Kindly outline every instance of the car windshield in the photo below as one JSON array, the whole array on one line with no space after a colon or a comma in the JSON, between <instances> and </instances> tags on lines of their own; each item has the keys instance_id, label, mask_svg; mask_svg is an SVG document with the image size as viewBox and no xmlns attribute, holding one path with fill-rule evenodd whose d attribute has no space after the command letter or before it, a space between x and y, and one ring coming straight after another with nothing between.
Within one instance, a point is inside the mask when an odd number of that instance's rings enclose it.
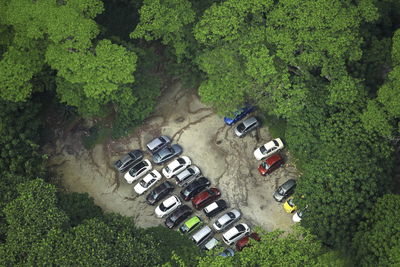
<instances>
[{"instance_id":1,"label":"car windshield","mask_svg":"<svg viewBox=\"0 0 400 267\"><path fill-rule=\"evenodd\" d=\"M163 137L159 137L159 140L163 143L167 142L166 141Z\"/></svg>"},{"instance_id":2,"label":"car windshield","mask_svg":"<svg viewBox=\"0 0 400 267\"><path fill-rule=\"evenodd\" d=\"M281 187L278 188L278 192L280 195L284 195L285 194L285 190Z\"/></svg>"},{"instance_id":3,"label":"car windshield","mask_svg":"<svg viewBox=\"0 0 400 267\"><path fill-rule=\"evenodd\" d=\"M288 204L292 207L294 207L294 204L293 199L289 199L288 202Z\"/></svg>"},{"instance_id":4,"label":"car windshield","mask_svg":"<svg viewBox=\"0 0 400 267\"><path fill-rule=\"evenodd\" d=\"M265 169L269 168L268 167L267 163L265 161L261 163L261 166Z\"/></svg>"},{"instance_id":5,"label":"car windshield","mask_svg":"<svg viewBox=\"0 0 400 267\"><path fill-rule=\"evenodd\" d=\"M240 132L243 132L245 129L245 125L242 123L237 126L237 130Z\"/></svg>"},{"instance_id":6,"label":"car windshield","mask_svg":"<svg viewBox=\"0 0 400 267\"><path fill-rule=\"evenodd\" d=\"M148 183L143 180L142 181L141 179L140 184L142 187L147 187L147 185Z\"/></svg>"},{"instance_id":7,"label":"car windshield","mask_svg":"<svg viewBox=\"0 0 400 267\"><path fill-rule=\"evenodd\" d=\"M182 165L186 163L184 159L180 158L177 159L178 163L180 163Z\"/></svg>"},{"instance_id":8,"label":"car windshield","mask_svg":"<svg viewBox=\"0 0 400 267\"><path fill-rule=\"evenodd\" d=\"M275 140L273 140L274 145L277 147L279 146L278 142Z\"/></svg>"},{"instance_id":9,"label":"car windshield","mask_svg":"<svg viewBox=\"0 0 400 267\"><path fill-rule=\"evenodd\" d=\"M217 225L219 229L220 228L223 226L218 222L220 221L216 221L215 223L216 227Z\"/></svg>"},{"instance_id":10,"label":"car windshield","mask_svg":"<svg viewBox=\"0 0 400 267\"><path fill-rule=\"evenodd\" d=\"M184 225L182 225L180 229L182 233L183 232L187 232L189 229L186 225L185 223Z\"/></svg>"},{"instance_id":11,"label":"car windshield","mask_svg":"<svg viewBox=\"0 0 400 267\"><path fill-rule=\"evenodd\" d=\"M170 168L167 166L166 165L165 169L168 174L170 172Z\"/></svg>"},{"instance_id":12,"label":"car windshield","mask_svg":"<svg viewBox=\"0 0 400 267\"><path fill-rule=\"evenodd\" d=\"M245 227L241 224L240 224L236 226L237 230L240 232L244 232L245 231Z\"/></svg>"},{"instance_id":13,"label":"car windshield","mask_svg":"<svg viewBox=\"0 0 400 267\"><path fill-rule=\"evenodd\" d=\"M233 219L236 218L235 214L232 212L228 212L230 213L227 213L229 217Z\"/></svg>"},{"instance_id":14,"label":"car windshield","mask_svg":"<svg viewBox=\"0 0 400 267\"><path fill-rule=\"evenodd\" d=\"M164 212L165 211L171 206L165 206L164 203L161 203L160 206L160 210Z\"/></svg>"},{"instance_id":15,"label":"car windshield","mask_svg":"<svg viewBox=\"0 0 400 267\"><path fill-rule=\"evenodd\" d=\"M263 154L265 154L266 150L265 146L261 146L260 148L260 152Z\"/></svg>"},{"instance_id":16,"label":"car windshield","mask_svg":"<svg viewBox=\"0 0 400 267\"><path fill-rule=\"evenodd\" d=\"M117 168L118 167L121 167L122 165L122 161L120 160L119 159L116 163Z\"/></svg>"}]
</instances>

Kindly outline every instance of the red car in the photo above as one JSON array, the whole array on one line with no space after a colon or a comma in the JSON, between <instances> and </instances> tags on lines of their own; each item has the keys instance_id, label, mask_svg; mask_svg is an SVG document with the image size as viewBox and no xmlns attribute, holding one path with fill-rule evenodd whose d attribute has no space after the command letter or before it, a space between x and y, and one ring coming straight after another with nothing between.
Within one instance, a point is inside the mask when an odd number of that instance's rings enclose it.
<instances>
[{"instance_id":1,"label":"red car","mask_svg":"<svg viewBox=\"0 0 400 267\"><path fill-rule=\"evenodd\" d=\"M236 249L237 251L241 251L244 247L248 246L249 240L249 238L251 238L257 241L260 241L261 239L261 238L257 233L253 232L248 236L244 237L238 241L237 241L236 245Z\"/></svg>"},{"instance_id":2,"label":"red car","mask_svg":"<svg viewBox=\"0 0 400 267\"><path fill-rule=\"evenodd\" d=\"M281 155L279 154L275 154L267 158L262 162L258 168L259 171L261 175L264 175L272 173L272 172L280 167L284 164L284 161Z\"/></svg>"},{"instance_id":3,"label":"red car","mask_svg":"<svg viewBox=\"0 0 400 267\"><path fill-rule=\"evenodd\" d=\"M219 189L215 188L211 188L202 192L195 196L192 200L192 204L195 209L199 210L203 208L212 202L218 199L221 195L221 193Z\"/></svg>"}]
</instances>

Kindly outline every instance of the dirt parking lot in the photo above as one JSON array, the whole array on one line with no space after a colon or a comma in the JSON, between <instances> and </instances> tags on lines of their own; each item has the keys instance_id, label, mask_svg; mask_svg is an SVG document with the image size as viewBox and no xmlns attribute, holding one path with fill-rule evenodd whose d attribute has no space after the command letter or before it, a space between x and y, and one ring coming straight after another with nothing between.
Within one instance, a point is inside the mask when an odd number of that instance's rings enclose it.
<instances>
[{"instance_id":1,"label":"dirt parking lot","mask_svg":"<svg viewBox=\"0 0 400 267\"><path fill-rule=\"evenodd\" d=\"M222 192L222 198L228 201L231 208L239 208L242 212L244 217L241 221L248 222L250 226L259 225L268 231L276 229L288 230L292 224L291 215L285 213L281 203L277 203L272 196L277 186L290 178L297 178L297 173L287 154L283 152L288 161L284 166L269 176L264 177L259 174L257 170L259 163L253 156L253 150L271 139L267 128L263 127L241 139L234 137L233 128L227 126L223 123L223 118L204 105L200 102L195 90L181 88L180 83L175 83L172 87L165 90L155 111L151 117L146 120L142 127L135 130L130 136L118 141L109 141L104 144L96 145L94 149L90 151L85 150L81 142L81 137L85 131L84 127L68 131L56 131L56 141L45 146L45 152L50 155L49 168L60 178L60 183L67 191L78 192L87 192L104 211L119 213L126 216L132 216L138 225L144 227L155 226L164 222L154 216L154 207L145 203L145 196L136 196L133 190L134 184L130 185L125 182L122 175L113 170L113 162L130 150L139 148L145 151L145 146L148 141L162 134L173 138L173 143L179 143L183 148L183 155L189 156L194 164L199 166L204 175L212 181L212 186L218 187ZM147 151L145 157L151 159ZM156 169L161 170L163 166L157 166ZM162 178L158 184L166 180ZM175 190L178 194L180 188Z\"/></svg>"}]
</instances>

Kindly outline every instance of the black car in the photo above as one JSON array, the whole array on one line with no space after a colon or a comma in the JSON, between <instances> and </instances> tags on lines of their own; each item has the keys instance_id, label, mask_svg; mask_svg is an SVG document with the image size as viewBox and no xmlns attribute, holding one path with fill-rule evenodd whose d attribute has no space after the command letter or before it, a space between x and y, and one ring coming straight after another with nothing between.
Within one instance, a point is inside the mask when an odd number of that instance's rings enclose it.
<instances>
[{"instance_id":1,"label":"black car","mask_svg":"<svg viewBox=\"0 0 400 267\"><path fill-rule=\"evenodd\" d=\"M227 208L227 203L225 200L221 199L219 200L214 202L205 207L203 211L208 218L212 218L213 217L219 213Z\"/></svg>"},{"instance_id":2,"label":"black car","mask_svg":"<svg viewBox=\"0 0 400 267\"><path fill-rule=\"evenodd\" d=\"M187 201L191 199L210 185L211 183L208 179L204 177L201 177L196 180L192 182L180 192L181 195L184 200Z\"/></svg>"},{"instance_id":3,"label":"black car","mask_svg":"<svg viewBox=\"0 0 400 267\"><path fill-rule=\"evenodd\" d=\"M161 184L155 188L147 195L146 199L148 204L153 205L162 199L174 190L174 186L169 181L165 181L165 182Z\"/></svg>"},{"instance_id":4,"label":"black car","mask_svg":"<svg viewBox=\"0 0 400 267\"><path fill-rule=\"evenodd\" d=\"M169 215L165 221L165 225L170 229L171 229L178 225L190 216L193 212L191 208L189 206L185 205L182 205L176 209L171 215Z\"/></svg>"},{"instance_id":5,"label":"black car","mask_svg":"<svg viewBox=\"0 0 400 267\"><path fill-rule=\"evenodd\" d=\"M294 193L294 190L296 186L296 182L294 179L290 179L280 186L278 188L273 195L276 201L280 202L284 199L288 197Z\"/></svg>"},{"instance_id":6,"label":"black car","mask_svg":"<svg viewBox=\"0 0 400 267\"><path fill-rule=\"evenodd\" d=\"M115 162L114 165L116 169L120 172L124 172L126 171L136 163L143 159L143 152L140 150L132 150L121 159Z\"/></svg>"}]
</instances>

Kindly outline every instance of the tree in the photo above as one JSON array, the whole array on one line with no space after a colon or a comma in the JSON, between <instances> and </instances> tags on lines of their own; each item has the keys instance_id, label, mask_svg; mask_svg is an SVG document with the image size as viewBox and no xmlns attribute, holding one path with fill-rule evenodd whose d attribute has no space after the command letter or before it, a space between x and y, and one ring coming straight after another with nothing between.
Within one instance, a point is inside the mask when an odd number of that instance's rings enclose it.
<instances>
[{"instance_id":1,"label":"tree","mask_svg":"<svg viewBox=\"0 0 400 267\"><path fill-rule=\"evenodd\" d=\"M194 22L195 18L195 13L192 8L191 2L187 0L145 0L144 3L139 12L140 16L140 21L136 28L130 35L131 39L139 38L143 38L148 41L152 40L161 39L163 44L172 46L178 59L178 60L184 57L190 57L189 49L191 48L190 39L191 39L190 24Z\"/></svg>"},{"instance_id":2,"label":"tree","mask_svg":"<svg viewBox=\"0 0 400 267\"><path fill-rule=\"evenodd\" d=\"M67 226L68 222L68 218L65 213L57 208L57 200L54 194L56 190L54 186L46 183L40 179L36 179L26 183L19 184L17 188L19 196L8 204L4 210L8 227L7 234L6 243L2 245L0 252L1 258L1 265L8 266L22 264L26 264L29 252L37 245L48 232L54 229L61 229Z\"/></svg>"},{"instance_id":3,"label":"tree","mask_svg":"<svg viewBox=\"0 0 400 267\"><path fill-rule=\"evenodd\" d=\"M239 253L235 253L234 257L217 257L212 253L199 259L199 266L285 266L316 266L317 260L320 255L326 253L327 251L316 238L308 231L300 227L295 227L294 232L284 236L282 231L276 230L268 233L260 229L256 229L261 238L260 242L255 241L250 239L251 246L245 248Z\"/></svg>"},{"instance_id":4,"label":"tree","mask_svg":"<svg viewBox=\"0 0 400 267\"><path fill-rule=\"evenodd\" d=\"M297 187L297 195L304 197L298 199L298 205L300 209L308 207L301 224L309 229L325 243L338 248L348 248L352 237L356 231L358 225L367 210L371 209L376 199L386 191L390 182L390 174L392 167L391 155L392 149L389 143L377 135L373 135L365 131L359 119L360 107L354 106L344 111L333 114L320 129L320 143L311 160L304 166L304 170Z\"/></svg>"},{"instance_id":5,"label":"tree","mask_svg":"<svg viewBox=\"0 0 400 267\"><path fill-rule=\"evenodd\" d=\"M397 212L400 199L400 195L387 194L378 199L371 210L365 215L365 221L361 223L359 229L354 238L353 246L356 252L356 258L362 266L395 266L400 263L399 259L400 243L400 214Z\"/></svg>"},{"instance_id":6,"label":"tree","mask_svg":"<svg viewBox=\"0 0 400 267\"><path fill-rule=\"evenodd\" d=\"M85 220L93 218L102 218L103 214L101 208L95 205L93 198L86 193L78 193L75 192L71 193L57 193L58 203L58 207L66 213L70 220L70 224L72 227L76 226L80 224Z\"/></svg>"},{"instance_id":7,"label":"tree","mask_svg":"<svg viewBox=\"0 0 400 267\"><path fill-rule=\"evenodd\" d=\"M374 21L378 15L372 2L368 1L355 5L348 1L303 1L299 2L287 1L274 2L246 1L231 0L213 6L205 11L201 19L195 26L194 33L197 40L208 48L205 53L214 49L218 55L219 65L235 66L235 68L229 69L221 77L208 70L208 66L214 64L216 59L210 57L204 61L204 56L200 55L197 61L201 69L207 73L207 80L200 86L200 94L208 102L214 105L226 107L224 100L219 93L223 87L225 92L233 88L229 97L236 100L233 104L237 103L244 95L274 114L287 118L294 116L303 109L305 100L309 93L309 85L314 86L314 79L318 78L320 90L329 91L327 103L334 105L351 103L363 94L363 87L359 86L360 80L350 76L347 70L347 63L360 60L362 39L359 33L361 23ZM224 77L228 80L238 76L230 84L223 81ZM230 54L236 55L233 63ZM237 79L242 82L237 86Z\"/></svg>"}]
</instances>

